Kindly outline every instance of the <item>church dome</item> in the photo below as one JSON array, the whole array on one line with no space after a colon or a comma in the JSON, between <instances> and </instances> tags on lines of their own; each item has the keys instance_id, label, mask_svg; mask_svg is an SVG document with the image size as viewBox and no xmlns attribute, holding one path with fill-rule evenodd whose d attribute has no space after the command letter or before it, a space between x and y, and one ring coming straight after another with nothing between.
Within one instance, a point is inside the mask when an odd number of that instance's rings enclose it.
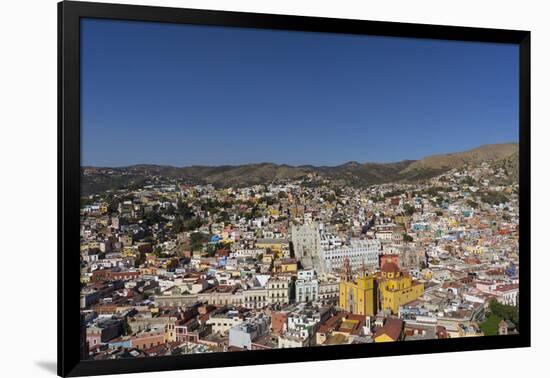
<instances>
[{"instance_id":1,"label":"church dome","mask_svg":"<svg viewBox=\"0 0 550 378\"><path fill-rule=\"evenodd\" d=\"M385 274L391 273L396 274L400 271L398 265L393 262L386 262L381 268L382 273L387 273Z\"/></svg>"}]
</instances>

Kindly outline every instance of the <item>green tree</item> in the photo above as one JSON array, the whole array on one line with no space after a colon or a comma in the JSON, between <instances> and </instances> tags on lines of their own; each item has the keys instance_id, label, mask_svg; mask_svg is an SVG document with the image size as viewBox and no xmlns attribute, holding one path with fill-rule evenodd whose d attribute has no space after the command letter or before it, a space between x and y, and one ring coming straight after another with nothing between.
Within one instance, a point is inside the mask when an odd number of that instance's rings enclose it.
<instances>
[{"instance_id":1,"label":"green tree","mask_svg":"<svg viewBox=\"0 0 550 378\"><path fill-rule=\"evenodd\" d=\"M466 176L462 181L463 184L470 186L474 186L476 183L474 179L470 176Z\"/></svg>"},{"instance_id":2,"label":"green tree","mask_svg":"<svg viewBox=\"0 0 550 378\"><path fill-rule=\"evenodd\" d=\"M480 323L480 328L484 333L486 335L498 335L498 325L501 320L510 321L514 323L519 330L519 315L518 308L515 306L505 305L500 303L496 300L492 300L489 304L489 313L484 322Z\"/></svg>"},{"instance_id":3,"label":"green tree","mask_svg":"<svg viewBox=\"0 0 550 378\"><path fill-rule=\"evenodd\" d=\"M505 320L509 320L513 322L517 327L519 324L519 312L517 306L506 305L502 304L495 300L491 300L489 307L491 313L496 315Z\"/></svg>"},{"instance_id":4,"label":"green tree","mask_svg":"<svg viewBox=\"0 0 550 378\"><path fill-rule=\"evenodd\" d=\"M230 218L229 215L230 214L226 211L224 210L219 213L219 221L226 222L228 222Z\"/></svg>"},{"instance_id":5,"label":"green tree","mask_svg":"<svg viewBox=\"0 0 550 378\"><path fill-rule=\"evenodd\" d=\"M164 214L171 216L176 214L176 208L171 204L169 205L168 205L164 211Z\"/></svg>"},{"instance_id":6,"label":"green tree","mask_svg":"<svg viewBox=\"0 0 550 378\"><path fill-rule=\"evenodd\" d=\"M486 203L493 205L497 205L499 204L508 202L509 200L507 196L504 193L496 191L488 191L490 192L486 192L481 196L481 200Z\"/></svg>"},{"instance_id":7,"label":"green tree","mask_svg":"<svg viewBox=\"0 0 550 378\"><path fill-rule=\"evenodd\" d=\"M183 230L183 222L180 216L177 216L174 220L172 224L172 228L171 231L173 235L175 235L182 232Z\"/></svg>"},{"instance_id":8,"label":"green tree","mask_svg":"<svg viewBox=\"0 0 550 378\"><path fill-rule=\"evenodd\" d=\"M336 201L336 197L335 194L331 193L324 193L322 197L325 201L329 202L333 202Z\"/></svg>"},{"instance_id":9,"label":"green tree","mask_svg":"<svg viewBox=\"0 0 550 378\"><path fill-rule=\"evenodd\" d=\"M112 194L109 194L106 200L108 204L108 209L109 213L113 213L118 212L118 207L121 202L121 199L118 198L113 196Z\"/></svg>"},{"instance_id":10,"label":"green tree","mask_svg":"<svg viewBox=\"0 0 550 378\"><path fill-rule=\"evenodd\" d=\"M276 199L271 196L263 196L261 202L265 202L267 206L274 205L276 203Z\"/></svg>"},{"instance_id":11,"label":"green tree","mask_svg":"<svg viewBox=\"0 0 550 378\"><path fill-rule=\"evenodd\" d=\"M208 239L208 235L204 234L205 233L195 232L197 233L192 233L190 237L190 244L189 246L192 251L198 251L202 250L203 246L203 245Z\"/></svg>"},{"instance_id":12,"label":"green tree","mask_svg":"<svg viewBox=\"0 0 550 378\"><path fill-rule=\"evenodd\" d=\"M403 207L406 214L410 216L414 214L416 210L415 207L409 204L405 204Z\"/></svg>"},{"instance_id":13,"label":"green tree","mask_svg":"<svg viewBox=\"0 0 550 378\"><path fill-rule=\"evenodd\" d=\"M144 214L144 220L147 225L151 226L157 223L160 223L162 219L161 215L157 212L153 210L151 211L149 211Z\"/></svg>"},{"instance_id":14,"label":"green tree","mask_svg":"<svg viewBox=\"0 0 550 378\"><path fill-rule=\"evenodd\" d=\"M466 202L468 206L474 209L477 209L479 207L478 203L470 199L469 198Z\"/></svg>"},{"instance_id":15,"label":"green tree","mask_svg":"<svg viewBox=\"0 0 550 378\"><path fill-rule=\"evenodd\" d=\"M186 203L180 198L179 197L177 204L177 208L176 212L182 219L186 219L189 218L194 215L190 206Z\"/></svg>"},{"instance_id":16,"label":"green tree","mask_svg":"<svg viewBox=\"0 0 550 378\"><path fill-rule=\"evenodd\" d=\"M157 257L161 257L162 253L162 247L160 246L156 246L153 251L153 252Z\"/></svg>"},{"instance_id":17,"label":"green tree","mask_svg":"<svg viewBox=\"0 0 550 378\"><path fill-rule=\"evenodd\" d=\"M503 319L494 314L490 314L483 323L480 324L480 329L483 331L484 335L489 336L497 335L498 333L498 324Z\"/></svg>"},{"instance_id":18,"label":"green tree","mask_svg":"<svg viewBox=\"0 0 550 378\"><path fill-rule=\"evenodd\" d=\"M184 230L188 231L192 231L197 229L202 226L203 223L198 217L194 217L194 218L188 220L184 222Z\"/></svg>"}]
</instances>

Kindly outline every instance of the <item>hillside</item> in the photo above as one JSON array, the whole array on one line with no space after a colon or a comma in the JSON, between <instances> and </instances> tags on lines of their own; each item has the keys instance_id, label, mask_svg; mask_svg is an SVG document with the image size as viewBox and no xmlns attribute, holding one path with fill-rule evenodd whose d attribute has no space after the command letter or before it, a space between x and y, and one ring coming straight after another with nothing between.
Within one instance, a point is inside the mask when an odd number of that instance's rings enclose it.
<instances>
[{"instance_id":1,"label":"hillside","mask_svg":"<svg viewBox=\"0 0 550 378\"><path fill-rule=\"evenodd\" d=\"M336 166L295 166L266 163L231 166L201 166L177 167L154 165L137 165L119 168L98 168L102 170L110 170L109 174L94 174L82 176L82 189L84 196L106 190L140 186L146 177L159 176L173 178L192 184L212 184L218 186L242 186L298 179L312 173L342 185L358 186L371 185L392 182L412 182L431 178L453 168L459 168L467 164L475 164L487 161L492 161L517 173L518 145L513 143L485 145L468 151L430 156L416 161L408 160L392 163L366 163L350 162Z\"/></svg>"},{"instance_id":2,"label":"hillside","mask_svg":"<svg viewBox=\"0 0 550 378\"><path fill-rule=\"evenodd\" d=\"M416 179L420 176L434 176L448 170L461 167L467 164L476 164L485 161L495 161L505 159L519 152L518 144L514 143L508 143L506 144L497 144L485 145L463 152L435 155L429 156L423 159L414 162L400 172L400 176L404 179L408 180L412 180Z\"/></svg>"}]
</instances>

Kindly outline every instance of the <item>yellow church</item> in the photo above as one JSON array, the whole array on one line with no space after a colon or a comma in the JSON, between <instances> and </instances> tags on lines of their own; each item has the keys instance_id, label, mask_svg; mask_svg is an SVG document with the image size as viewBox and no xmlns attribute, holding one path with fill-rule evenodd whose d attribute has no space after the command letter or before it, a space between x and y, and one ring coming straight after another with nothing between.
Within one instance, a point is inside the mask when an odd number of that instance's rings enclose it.
<instances>
[{"instance_id":1,"label":"yellow church","mask_svg":"<svg viewBox=\"0 0 550 378\"><path fill-rule=\"evenodd\" d=\"M339 285L339 307L354 314L373 316L376 310L375 303L374 277L368 275L364 272L359 275L355 280L352 279L349 265L349 261L346 261L344 275Z\"/></svg>"},{"instance_id":2,"label":"yellow church","mask_svg":"<svg viewBox=\"0 0 550 378\"><path fill-rule=\"evenodd\" d=\"M398 313L400 306L417 299L424 294L424 283L414 282L409 275L404 275L399 268L394 262L386 262L381 268L380 276L378 282L379 305L381 310L389 310L394 314Z\"/></svg>"}]
</instances>

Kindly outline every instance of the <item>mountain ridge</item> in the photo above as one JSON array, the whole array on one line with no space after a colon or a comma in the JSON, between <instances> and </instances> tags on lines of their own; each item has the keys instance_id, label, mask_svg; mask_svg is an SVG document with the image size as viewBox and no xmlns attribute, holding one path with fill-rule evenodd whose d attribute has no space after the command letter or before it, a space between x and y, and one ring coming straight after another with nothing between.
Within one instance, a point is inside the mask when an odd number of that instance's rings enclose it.
<instances>
[{"instance_id":1,"label":"mountain ridge","mask_svg":"<svg viewBox=\"0 0 550 378\"><path fill-rule=\"evenodd\" d=\"M518 153L519 147L517 143L484 144L469 150L445 154L431 155L418 160L404 160L396 162L386 163L348 161L342 164L334 166L322 166L304 165L296 166L266 162L240 165L222 165L218 166L196 165L181 167L153 164L138 164L125 167L82 167L83 170L90 169L108 169L121 174L109 184L109 177L97 178L95 186L100 188L124 186L127 182L151 175L157 175L175 178L189 183L212 184L218 186L242 186L302 178L310 174L315 174L319 176L344 185L372 185L390 182L414 182L434 177L448 170L461 167L466 164L479 163L486 161L509 160ZM83 182L83 193L90 193L85 186L91 182L85 174Z\"/></svg>"}]
</instances>

